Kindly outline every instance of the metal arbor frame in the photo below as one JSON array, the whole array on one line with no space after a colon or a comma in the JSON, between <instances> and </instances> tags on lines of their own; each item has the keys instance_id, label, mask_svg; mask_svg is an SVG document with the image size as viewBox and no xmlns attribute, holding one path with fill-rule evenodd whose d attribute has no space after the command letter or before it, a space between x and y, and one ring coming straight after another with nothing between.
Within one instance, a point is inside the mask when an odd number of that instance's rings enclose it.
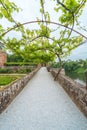
<instances>
[{"instance_id":1,"label":"metal arbor frame","mask_svg":"<svg viewBox=\"0 0 87 130\"><path fill-rule=\"evenodd\" d=\"M2 37L6 35L6 34L15 29L21 26L27 25L28 24L41 23L42 22L43 23L47 23L56 25L61 26L70 30L71 30L76 33L80 35L86 39L87 41L87 37L78 31L69 27L59 23L51 21L47 21L43 20L45 21L41 20L36 20L38 21L30 21L20 24L18 24L5 32L0 36Z\"/></svg>"}]
</instances>

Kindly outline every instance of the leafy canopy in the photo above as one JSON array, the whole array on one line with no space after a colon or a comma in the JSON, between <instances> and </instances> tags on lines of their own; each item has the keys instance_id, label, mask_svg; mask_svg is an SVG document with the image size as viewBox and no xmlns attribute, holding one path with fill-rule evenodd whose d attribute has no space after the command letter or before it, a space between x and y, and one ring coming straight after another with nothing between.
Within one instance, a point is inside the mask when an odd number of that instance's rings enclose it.
<instances>
[{"instance_id":1,"label":"leafy canopy","mask_svg":"<svg viewBox=\"0 0 87 130\"><path fill-rule=\"evenodd\" d=\"M61 11L61 15L58 17L58 21L59 21L61 26L62 24L65 28L60 27L62 28L57 27L57 29L53 29L51 26L51 16L47 10L45 8L46 0L40 0L40 7L41 19L37 18L38 24L38 29L32 29L32 30L28 28L27 29L19 22L21 21L17 22L15 21L12 15L14 11L19 12L19 8L17 7L15 3L11 2L8 0L0 0L0 19L6 18L9 22L13 23L13 28L7 28L7 31L0 23L0 37L1 39L0 48L3 48L10 51L14 54L16 55L20 55L23 59L25 61L34 61L38 63L47 63L51 61L55 60L56 56L58 58L61 63L61 58L67 55L71 52L71 50L80 45L82 41L84 41L83 35L74 35L73 37L72 33L74 29L74 26L78 25L78 19L81 15L87 1L85 0L51 0L54 1L56 4L55 8L54 6L54 11L58 13L60 11ZM4 37L5 34L12 30L13 29L16 31L20 31L22 36L19 41L16 37L15 37L11 39L9 36L7 39L5 38ZM55 33L57 30L58 32L58 37L52 35L53 31Z\"/></svg>"}]
</instances>

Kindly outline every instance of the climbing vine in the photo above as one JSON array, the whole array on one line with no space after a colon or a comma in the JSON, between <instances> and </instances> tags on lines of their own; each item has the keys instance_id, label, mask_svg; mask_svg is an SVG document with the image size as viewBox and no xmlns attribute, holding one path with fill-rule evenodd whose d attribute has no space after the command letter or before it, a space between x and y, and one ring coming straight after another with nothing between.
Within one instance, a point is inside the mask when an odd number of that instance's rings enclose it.
<instances>
[{"instance_id":1,"label":"climbing vine","mask_svg":"<svg viewBox=\"0 0 87 130\"><path fill-rule=\"evenodd\" d=\"M73 49L80 45L87 37L82 34L76 30L75 31L75 26L80 26L78 19L82 14L84 8L86 4L87 0L51 0L53 1L57 4L55 5L57 6L53 7L55 12L57 13L61 11L61 15L58 18L58 22L53 22L51 21L51 17L49 13L46 9L45 7L46 1L44 0L40 0L40 8L41 18L36 18L36 21L31 21L23 23L20 23L20 21L15 21L12 15L14 11L19 12L19 9L15 3L9 1L11 0L0 0L0 19L6 18L9 22L13 23L13 26L10 28L4 29L4 28L0 23L0 39L1 39L0 43L0 47L10 51L14 54L19 55L25 60L23 61L34 61L38 63L47 63L54 60L57 58L59 59L60 67L61 69L61 58L69 54L71 51ZM9 36L7 39L3 37L12 30L19 31L20 31L22 35L19 41L16 37L12 38L12 40ZM38 23L38 29L36 29L30 30L28 27L27 30L24 26L24 25L29 24L36 24L34 23ZM53 32L55 32L58 31L58 37L52 35ZM52 24L53 24L57 26L57 28L55 29L50 26ZM72 36L73 32L77 33L79 35L73 35Z\"/></svg>"}]
</instances>

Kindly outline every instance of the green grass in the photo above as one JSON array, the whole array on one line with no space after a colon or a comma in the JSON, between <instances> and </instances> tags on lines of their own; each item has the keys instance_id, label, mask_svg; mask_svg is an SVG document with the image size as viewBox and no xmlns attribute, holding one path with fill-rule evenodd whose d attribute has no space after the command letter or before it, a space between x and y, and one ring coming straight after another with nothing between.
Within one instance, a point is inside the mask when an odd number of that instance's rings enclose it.
<instances>
[{"instance_id":1,"label":"green grass","mask_svg":"<svg viewBox=\"0 0 87 130\"><path fill-rule=\"evenodd\" d=\"M21 76L13 75L0 75L0 86L4 86L7 85L12 82L19 78Z\"/></svg>"}]
</instances>

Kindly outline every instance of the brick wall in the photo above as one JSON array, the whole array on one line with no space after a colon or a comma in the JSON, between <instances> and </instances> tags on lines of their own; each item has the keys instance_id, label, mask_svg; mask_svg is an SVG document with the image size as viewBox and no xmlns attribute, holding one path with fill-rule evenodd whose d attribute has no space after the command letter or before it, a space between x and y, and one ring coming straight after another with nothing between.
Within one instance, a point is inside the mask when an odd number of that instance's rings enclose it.
<instances>
[{"instance_id":1,"label":"brick wall","mask_svg":"<svg viewBox=\"0 0 87 130\"><path fill-rule=\"evenodd\" d=\"M4 66L4 62L5 64L7 60L7 56L6 53L0 50L0 67L3 67Z\"/></svg>"}]
</instances>

